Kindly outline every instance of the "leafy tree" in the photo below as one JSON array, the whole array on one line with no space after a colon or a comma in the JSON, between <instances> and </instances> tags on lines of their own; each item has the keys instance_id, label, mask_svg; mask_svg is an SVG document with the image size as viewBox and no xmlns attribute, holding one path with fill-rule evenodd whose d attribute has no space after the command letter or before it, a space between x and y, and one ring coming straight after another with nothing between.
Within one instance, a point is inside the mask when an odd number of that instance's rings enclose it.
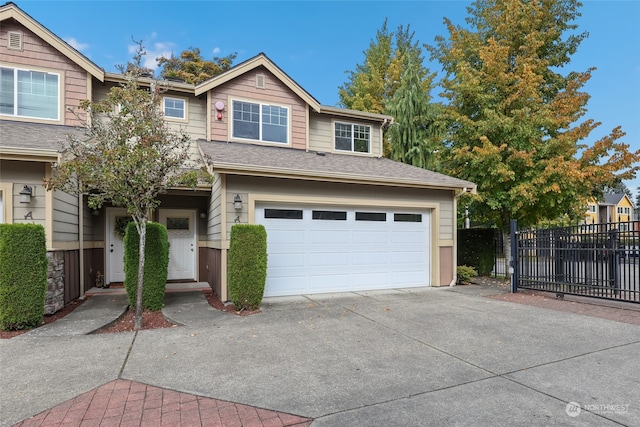
<instances>
[{"instance_id":1,"label":"leafy tree","mask_svg":"<svg viewBox=\"0 0 640 427\"><path fill-rule=\"evenodd\" d=\"M579 16L580 3L575 0L477 0L468 9L467 28L460 27L445 19L449 34L448 39L437 37L435 46L429 46L432 57L441 63L445 74L442 84L447 101L446 117L451 123L447 138L450 150L449 172L478 184L478 194L472 199L476 219L497 225L505 234L505 254L510 256L510 246L507 232L511 219L517 219L521 225L531 225L569 213L582 214L587 198L620 179L631 179L639 168L633 164L640 159L640 151L630 152L627 145L617 141L625 135L619 127L591 146L580 143L600 124L590 119L578 122L585 113L589 95L581 90L594 70L561 74L587 33L575 33L577 26L571 22Z\"/></svg>"},{"instance_id":2,"label":"leafy tree","mask_svg":"<svg viewBox=\"0 0 640 427\"><path fill-rule=\"evenodd\" d=\"M632 192L626 185L623 181L620 181L612 185L607 185L604 190L604 193L611 194L625 194L630 198L634 197L633 196Z\"/></svg>"},{"instance_id":3,"label":"leafy tree","mask_svg":"<svg viewBox=\"0 0 640 427\"><path fill-rule=\"evenodd\" d=\"M69 135L65 155L68 160L54 165L52 178L46 182L48 190L57 189L74 193L88 193L88 203L91 208L99 208L106 202L126 208L133 220L140 237L136 309L134 326L137 331L142 327L142 303L145 257L146 227L149 213L160 205L158 195L171 187L181 185L196 186L198 176L192 172L183 172L188 165L190 139L186 133L171 130L164 120L161 105L162 88L157 83L147 87L140 86L139 79L142 72L141 61L145 53L140 43L133 63L120 67L126 79L122 86L113 87L102 101L82 101L77 117L85 117L86 139Z\"/></svg>"},{"instance_id":4,"label":"leafy tree","mask_svg":"<svg viewBox=\"0 0 640 427\"><path fill-rule=\"evenodd\" d=\"M398 141L388 141L385 134L385 141L389 142L385 147L385 155L408 163L425 166L431 164L432 156L426 156L428 143L424 138L412 142L408 139L433 133L429 128L432 123L432 108L427 106L430 100L430 92L435 74L430 73L423 65L423 49L420 43L413 41L414 34L409 27L399 26L395 33L388 31L386 19L382 27L377 32L375 38L364 52L364 63L356 65L355 71L348 72L348 81L339 88L340 106L350 109L391 115L401 123L388 135L392 138L402 138ZM403 100L403 96L410 96L410 100ZM408 117L400 117L405 114L413 114ZM406 156L403 150L410 151ZM396 96L398 89L402 92Z\"/></svg>"},{"instance_id":5,"label":"leafy tree","mask_svg":"<svg viewBox=\"0 0 640 427\"><path fill-rule=\"evenodd\" d=\"M192 47L182 52L178 58L172 54L170 58L163 57L157 58L158 65L162 67L161 77L165 79L170 78L176 78L184 80L186 83L197 84L207 80L231 68L233 62L238 54L234 53L224 57L214 57L213 60L207 60L202 57L200 49Z\"/></svg>"},{"instance_id":6,"label":"leafy tree","mask_svg":"<svg viewBox=\"0 0 640 427\"><path fill-rule=\"evenodd\" d=\"M394 117L394 122L390 127L387 133L389 144L388 157L394 160L431 170L439 170L438 154L442 147L440 137L444 132L444 125L440 118L440 105L431 103L429 93L424 90L423 81L420 76L421 66L417 63L417 59L409 56L400 78L400 85L387 104L384 112Z\"/></svg>"}]
</instances>

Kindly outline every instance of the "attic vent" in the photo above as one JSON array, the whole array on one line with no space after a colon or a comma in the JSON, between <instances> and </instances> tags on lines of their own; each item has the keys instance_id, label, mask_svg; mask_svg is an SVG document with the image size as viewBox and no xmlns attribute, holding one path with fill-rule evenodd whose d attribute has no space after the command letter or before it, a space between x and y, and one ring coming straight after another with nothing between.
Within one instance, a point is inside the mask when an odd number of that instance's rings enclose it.
<instances>
[{"instance_id":1,"label":"attic vent","mask_svg":"<svg viewBox=\"0 0 640 427\"><path fill-rule=\"evenodd\" d=\"M21 32L9 31L8 34L8 49L18 50L22 50L23 48L23 35Z\"/></svg>"},{"instance_id":2,"label":"attic vent","mask_svg":"<svg viewBox=\"0 0 640 427\"><path fill-rule=\"evenodd\" d=\"M256 77L256 88L264 89L265 87L265 76L262 74L257 74Z\"/></svg>"}]
</instances>

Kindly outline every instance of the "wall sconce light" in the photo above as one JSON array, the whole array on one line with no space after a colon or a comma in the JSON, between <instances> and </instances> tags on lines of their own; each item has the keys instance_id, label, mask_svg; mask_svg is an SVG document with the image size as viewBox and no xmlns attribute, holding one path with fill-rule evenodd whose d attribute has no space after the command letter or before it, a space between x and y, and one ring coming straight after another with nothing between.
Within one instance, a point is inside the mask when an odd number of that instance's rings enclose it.
<instances>
[{"instance_id":1,"label":"wall sconce light","mask_svg":"<svg viewBox=\"0 0 640 427\"><path fill-rule=\"evenodd\" d=\"M200 212L199 215L200 219L207 219L207 213L205 212Z\"/></svg>"},{"instance_id":2,"label":"wall sconce light","mask_svg":"<svg viewBox=\"0 0 640 427\"><path fill-rule=\"evenodd\" d=\"M31 198L33 194L33 188L25 184L23 190L19 193L20 197L20 203L24 203L27 204L31 202Z\"/></svg>"},{"instance_id":3,"label":"wall sconce light","mask_svg":"<svg viewBox=\"0 0 640 427\"><path fill-rule=\"evenodd\" d=\"M217 120L222 120L223 118L223 116L222 111L224 110L225 106L224 102L220 101L219 101L215 103L215 107L217 111L216 116Z\"/></svg>"},{"instance_id":4,"label":"wall sconce light","mask_svg":"<svg viewBox=\"0 0 640 427\"><path fill-rule=\"evenodd\" d=\"M239 194L235 194L234 199L234 206L235 210L239 210L238 211L242 209L242 202L241 198Z\"/></svg>"}]
</instances>

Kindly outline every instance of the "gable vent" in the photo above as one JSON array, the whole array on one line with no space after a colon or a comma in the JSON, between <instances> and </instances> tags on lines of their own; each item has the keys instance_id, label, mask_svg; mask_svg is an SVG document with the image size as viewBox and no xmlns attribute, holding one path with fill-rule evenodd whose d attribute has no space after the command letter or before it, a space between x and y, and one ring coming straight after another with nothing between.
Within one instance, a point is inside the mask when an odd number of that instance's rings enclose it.
<instances>
[{"instance_id":1,"label":"gable vent","mask_svg":"<svg viewBox=\"0 0 640 427\"><path fill-rule=\"evenodd\" d=\"M23 34L20 32L9 31L8 34L8 49L18 50L22 50L23 48Z\"/></svg>"},{"instance_id":2,"label":"gable vent","mask_svg":"<svg viewBox=\"0 0 640 427\"><path fill-rule=\"evenodd\" d=\"M257 74L256 77L256 88L263 89L265 88L265 76L262 74Z\"/></svg>"}]
</instances>

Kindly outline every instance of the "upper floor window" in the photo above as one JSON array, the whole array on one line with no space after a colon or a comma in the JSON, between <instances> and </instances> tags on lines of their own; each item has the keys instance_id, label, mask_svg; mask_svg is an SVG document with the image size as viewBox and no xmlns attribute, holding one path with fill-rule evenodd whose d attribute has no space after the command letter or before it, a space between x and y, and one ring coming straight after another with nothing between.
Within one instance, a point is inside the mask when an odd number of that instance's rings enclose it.
<instances>
[{"instance_id":1,"label":"upper floor window","mask_svg":"<svg viewBox=\"0 0 640 427\"><path fill-rule=\"evenodd\" d=\"M617 213L620 214L630 214L630 208L628 207L617 207Z\"/></svg>"},{"instance_id":2,"label":"upper floor window","mask_svg":"<svg viewBox=\"0 0 640 427\"><path fill-rule=\"evenodd\" d=\"M371 139L371 127L364 125L350 124L335 122L335 148L336 150L366 153L370 153Z\"/></svg>"},{"instance_id":3,"label":"upper floor window","mask_svg":"<svg viewBox=\"0 0 640 427\"><path fill-rule=\"evenodd\" d=\"M163 108L165 117L186 120L186 103L184 99L178 98L164 97L163 102Z\"/></svg>"},{"instance_id":4,"label":"upper floor window","mask_svg":"<svg viewBox=\"0 0 640 427\"><path fill-rule=\"evenodd\" d=\"M0 67L0 114L21 117L55 120L59 120L60 90L60 78L59 74L4 67Z\"/></svg>"},{"instance_id":5,"label":"upper floor window","mask_svg":"<svg viewBox=\"0 0 640 427\"><path fill-rule=\"evenodd\" d=\"M596 205L589 205L588 208L588 212L595 213L596 211Z\"/></svg>"},{"instance_id":6,"label":"upper floor window","mask_svg":"<svg viewBox=\"0 0 640 427\"><path fill-rule=\"evenodd\" d=\"M233 127L232 136L235 138L240 138L266 142L288 143L289 127L289 109L285 107L241 101L233 101Z\"/></svg>"}]
</instances>

